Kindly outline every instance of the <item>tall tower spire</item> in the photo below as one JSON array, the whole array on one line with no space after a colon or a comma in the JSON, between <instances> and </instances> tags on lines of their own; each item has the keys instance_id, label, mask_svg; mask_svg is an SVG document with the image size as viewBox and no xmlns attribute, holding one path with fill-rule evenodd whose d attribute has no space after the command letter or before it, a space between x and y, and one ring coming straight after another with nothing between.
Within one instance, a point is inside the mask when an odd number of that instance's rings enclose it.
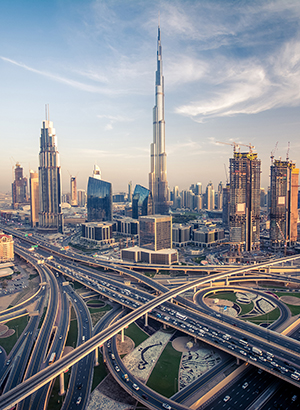
<instances>
[{"instance_id":1,"label":"tall tower spire","mask_svg":"<svg viewBox=\"0 0 300 410\"><path fill-rule=\"evenodd\" d=\"M167 169L166 164L165 139L164 99L164 81L162 61L162 52L160 26L158 26L157 57L157 66L155 82L155 105L153 109L153 142L150 147L150 155L151 169L149 175L149 188L152 193L154 204L154 210L156 214L167 214L169 209L168 196Z\"/></svg>"}]
</instances>

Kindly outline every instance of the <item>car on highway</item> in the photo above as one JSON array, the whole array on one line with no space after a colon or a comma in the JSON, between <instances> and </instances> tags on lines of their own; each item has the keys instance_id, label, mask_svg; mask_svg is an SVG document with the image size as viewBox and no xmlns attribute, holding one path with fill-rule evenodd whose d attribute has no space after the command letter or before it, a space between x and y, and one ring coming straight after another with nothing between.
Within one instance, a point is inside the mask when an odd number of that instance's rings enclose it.
<instances>
[{"instance_id":1,"label":"car on highway","mask_svg":"<svg viewBox=\"0 0 300 410\"><path fill-rule=\"evenodd\" d=\"M293 403L294 402L297 400L297 395L293 395L291 399Z\"/></svg>"},{"instance_id":2,"label":"car on highway","mask_svg":"<svg viewBox=\"0 0 300 410\"><path fill-rule=\"evenodd\" d=\"M120 370L121 369L117 366L115 366L115 369L118 373Z\"/></svg>"},{"instance_id":3,"label":"car on highway","mask_svg":"<svg viewBox=\"0 0 300 410\"><path fill-rule=\"evenodd\" d=\"M248 382L245 382L242 386L243 389L246 389L248 386L249 385Z\"/></svg>"},{"instance_id":4,"label":"car on highway","mask_svg":"<svg viewBox=\"0 0 300 410\"><path fill-rule=\"evenodd\" d=\"M139 390L139 386L137 384L133 383L132 388L137 391Z\"/></svg>"},{"instance_id":5,"label":"car on highway","mask_svg":"<svg viewBox=\"0 0 300 410\"><path fill-rule=\"evenodd\" d=\"M79 405L81 402L82 398L83 397L79 396L76 402L76 405Z\"/></svg>"},{"instance_id":6,"label":"car on highway","mask_svg":"<svg viewBox=\"0 0 300 410\"><path fill-rule=\"evenodd\" d=\"M81 390L82 388L82 383L80 383L77 385L77 389Z\"/></svg>"},{"instance_id":7,"label":"car on highway","mask_svg":"<svg viewBox=\"0 0 300 410\"><path fill-rule=\"evenodd\" d=\"M169 404L165 403L162 403L162 407L168 410L172 410L172 408Z\"/></svg>"},{"instance_id":8,"label":"car on highway","mask_svg":"<svg viewBox=\"0 0 300 410\"><path fill-rule=\"evenodd\" d=\"M144 394L142 394L142 398L145 400L148 400L148 396L147 396Z\"/></svg>"},{"instance_id":9,"label":"car on highway","mask_svg":"<svg viewBox=\"0 0 300 410\"><path fill-rule=\"evenodd\" d=\"M226 395L223 399L224 402L226 402L230 400L230 396L228 395Z\"/></svg>"}]
</instances>

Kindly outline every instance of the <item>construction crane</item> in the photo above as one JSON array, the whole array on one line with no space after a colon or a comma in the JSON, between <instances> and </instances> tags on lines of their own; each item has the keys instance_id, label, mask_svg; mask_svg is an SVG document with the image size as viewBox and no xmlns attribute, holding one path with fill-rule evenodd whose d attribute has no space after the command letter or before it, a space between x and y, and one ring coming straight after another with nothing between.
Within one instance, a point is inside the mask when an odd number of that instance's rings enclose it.
<instances>
[{"instance_id":1,"label":"construction crane","mask_svg":"<svg viewBox=\"0 0 300 410\"><path fill-rule=\"evenodd\" d=\"M225 173L226 179L226 183L228 186L228 176L227 169L225 163L224 164Z\"/></svg>"},{"instance_id":2,"label":"construction crane","mask_svg":"<svg viewBox=\"0 0 300 410\"><path fill-rule=\"evenodd\" d=\"M271 153L270 157L271 159L271 164L273 164L274 156L275 153L277 149L278 143L278 141L277 141L274 148Z\"/></svg>"},{"instance_id":3,"label":"construction crane","mask_svg":"<svg viewBox=\"0 0 300 410\"><path fill-rule=\"evenodd\" d=\"M290 160L289 159L290 144L290 142L288 142L288 146L286 156L286 161Z\"/></svg>"},{"instance_id":4,"label":"construction crane","mask_svg":"<svg viewBox=\"0 0 300 410\"><path fill-rule=\"evenodd\" d=\"M234 142L230 143L223 142L217 141L215 142L217 143L233 146L234 148L234 152L237 152L238 149L240 152L239 146L240 144Z\"/></svg>"}]
</instances>

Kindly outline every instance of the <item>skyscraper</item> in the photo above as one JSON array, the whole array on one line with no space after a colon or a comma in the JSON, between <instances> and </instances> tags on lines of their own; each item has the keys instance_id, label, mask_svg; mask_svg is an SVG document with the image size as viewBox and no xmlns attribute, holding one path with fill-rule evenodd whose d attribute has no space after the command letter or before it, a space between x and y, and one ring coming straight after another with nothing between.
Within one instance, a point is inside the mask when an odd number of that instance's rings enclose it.
<instances>
[{"instance_id":1,"label":"skyscraper","mask_svg":"<svg viewBox=\"0 0 300 410\"><path fill-rule=\"evenodd\" d=\"M57 148L57 139L52 121L46 119L43 123L43 127L41 130L39 163L39 230L54 232L63 232L63 215L61 209L61 180L59 158L59 154ZM45 116L49 118L49 114Z\"/></svg>"},{"instance_id":2,"label":"skyscraper","mask_svg":"<svg viewBox=\"0 0 300 410\"><path fill-rule=\"evenodd\" d=\"M139 224L140 228L139 241L140 247L157 251L163 249L172 249L172 216L153 215L151 216L143 216L139 217Z\"/></svg>"},{"instance_id":3,"label":"skyscraper","mask_svg":"<svg viewBox=\"0 0 300 410\"><path fill-rule=\"evenodd\" d=\"M30 173L29 185L30 187L30 201L31 221L31 225L32 227L36 227L38 226L39 218L39 186L38 173L31 170Z\"/></svg>"},{"instance_id":4,"label":"skyscraper","mask_svg":"<svg viewBox=\"0 0 300 410\"><path fill-rule=\"evenodd\" d=\"M206 209L209 210L214 210L215 206L215 193L214 188L212 182L210 182L207 184L206 191Z\"/></svg>"},{"instance_id":5,"label":"skyscraper","mask_svg":"<svg viewBox=\"0 0 300 410\"><path fill-rule=\"evenodd\" d=\"M151 161L151 170L149 174L149 188L152 194L154 205L154 212L157 214L167 214L169 209L170 204L168 200L167 166L166 162L165 141L165 130L164 107L164 80L162 66L162 51L160 33L160 27L158 27L157 61L157 66L155 86L155 105L153 109L153 142L150 149Z\"/></svg>"},{"instance_id":6,"label":"skyscraper","mask_svg":"<svg viewBox=\"0 0 300 410\"><path fill-rule=\"evenodd\" d=\"M297 169L292 161L275 160L271 166L270 201L270 236L271 242L274 247L285 245L289 246L293 244L297 241L297 230L298 208L298 185L299 169Z\"/></svg>"},{"instance_id":7,"label":"skyscraper","mask_svg":"<svg viewBox=\"0 0 300 410\"><path fill-rule=\"evenodd\" d=\"M28 203L27 184L27 178L23 176L23 169L19 163L16 164L15 173L15 179L13 183L12 184L12 208L17 209L18 207Z\"/></svg>"},{"instance_id":8,"label":"skyscraper","mask_svg":"<svg viewBox=\"0 0 300 410\"><path fill-rule=\"evenodd\" d=\"M234 156L230 160L230 209L229 213L230 235L230 240L233 244L237 245L240 250L251 251L260 248L260 184L261 162L257 157L257 153L253 153L251 148L249 153L241 153L234 150Z\"/></svg>"},{"instance_id":9,"label":"skyscraper","mask_svg":"<svg viewBox=\"0 0 300 410\"><path fill-rule=\"evenodd\" d=\"M76 206L78 205L77 196L77 183L76 178L75 176L71 176L70 179L70 202L71 206Z\"/></svg>"},{"instance_id":10,"label":"skyscraper","mask_svg":"<svg viewBox=\"0 0 300 410\"><path fill-rule=\"evenodd\" d=\"M138 184L137 184L135 188L134 193L132 199L132 218L137 219L141 216L152 215L153 213L153 201L151 191L144 187Z\"/></svg>"},{"instance_id":11,"label":"skyscraper","mask_svg":"<svg viewBox=\"0 0 300 410\"><path fill-rule=\"evenodd\" d=\"M101 173L99 167L94 166L93 176L89 178L88 182L87 195L87 211L88 221L91 222L112 221L112 184L108 182L101 180Z\"/></svg>"},{"instance_id":12,"label":"skyscraper","mask_svg":"<svg viewBox=\"0 0 300 410\"><path fill-rule=\"evenodd\" d=\"M86 191L82 189L78 189L77 192L77 202L79 207L85 207L86 203Z\"/></svg>"}]
</instances>

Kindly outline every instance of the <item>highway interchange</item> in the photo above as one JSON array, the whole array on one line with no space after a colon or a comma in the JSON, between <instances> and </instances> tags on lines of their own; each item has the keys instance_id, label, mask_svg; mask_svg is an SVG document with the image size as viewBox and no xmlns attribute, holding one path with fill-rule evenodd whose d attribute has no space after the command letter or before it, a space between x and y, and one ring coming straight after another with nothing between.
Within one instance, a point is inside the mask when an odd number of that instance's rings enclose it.
<instances>
[{"instance_id":1,"label":"highway interchange","mask_svg":"<svg viewBox=\"0 0 300 410\"><path fill-rule=\"evenodd\" d=\"M72 365L72 371L63 408L85 408L89 398L96 348L103 345L109 368L118 382L138 400L150 408L162 408L162 403L169 404L172 408L180 409L187 408L179 402L163 398L129 375L129 383L121 377L126 371L116 351L113 335L146 314L164 324L172 327L201 340L253 365L252 371L257 372L257 367L273 375L299 387L299 380L292 379L291 375L300 370L300 342L269 329L265 329L240 320L210 311L202 301L201 292L209 292L209 287L198 292L199 305L187 301L182 295L188 290L210 285L213 280L223 280L231 276L244 274L252 268L245 267L215 274L198 279L171 290L138 272L115 262L99 261L74 252L62 251L50 244L39 241L39 251L36 257L28 250L28 240L24 241L24 234L18 234L3 226L4 230L19 237L16 250L22 257L37 268L42 282L48 284L40 287L38 294L41 312L46 302L46 294L50 301L43 323L34 345L27 350L34 349L23 377L21 368L24 364L23 356L17 355L22 346L14 347L13 361L6 365L0 374L0 379L4 380L7 374L9 382L0 398L0 409L9 409L17 403L21 402L18 408L42 409L48 397L52 380ZM122 319L112 320L109 326L98 326L92 329L91 317L85 304L64 278L69 278L81 283L101 295L122 305L128 313ZM70 300L74 308L79 326L77 345L73 352L61 357L69 325L68 306ZM32 316L20 340L24 343L32 339L29 335L36 334L36 317ZM135 284L144 283L144 291L141 286L130 287L129 294L120 274L129 276ZM116 273L108 275L88 267L87 263L92 267L100 266ZM274 326L280 326L286 319L286 308L283 304L280 319ZM56 361L49 366L47 361L54 350L57 355ZM294 260L297 256L278 261L271 261L271 264ZM23 304L10 313L20 312L27 306ZM262 355L256 355L253 351L253 346L262 351ZM112 351L116 352L114 362L109 360ZM271 265L269 262L255 266L261 268ZM0 312L0 318L7 319L6 312ZM297 278L288 280L300 283ZM37 261L43 259L44 263L39 265ZM133 389L133 385L139 386L139 390ZM241 275L240 281L248 279ZM47 259L51 253L54 259ZM223 408L226 403L221 398ZM230 335L226 340L223 335ZM116 371L116 365L121 371ZM38 389L40 394L34 394Z\"/></svg>"}]
</instances>

